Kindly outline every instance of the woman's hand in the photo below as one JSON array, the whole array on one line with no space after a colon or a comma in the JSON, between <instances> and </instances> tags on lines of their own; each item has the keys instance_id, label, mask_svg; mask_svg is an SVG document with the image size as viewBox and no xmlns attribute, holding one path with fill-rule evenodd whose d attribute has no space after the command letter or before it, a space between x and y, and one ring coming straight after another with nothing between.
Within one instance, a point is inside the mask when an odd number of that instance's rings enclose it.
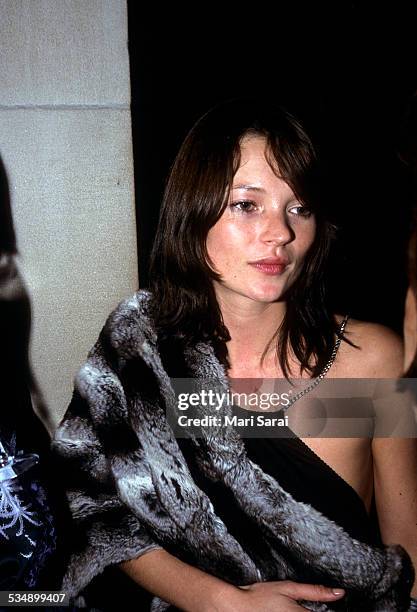
<instances>
[{"instance_id":1,"label":"woman's hand","mask_svg":"<svg viewBox=\"0 0 417 612\"><path fill-rule=\"evenodd\" d=\"M300 600L323 602L333 602L344 596L343 589L332 589L318 585L305 584L288 581L262 582L240 587L233 585L181 561L163 549L150 550L139 558L124 562L120 566L123 571L145 589L185 612L293 612L306 609L295 603Z\"/></svg>"},{"instance_id":2,"label":"woman's hand","mask_svg":"<svg viewBox=\"0 0 417 612\"><path fill-rule=\"evenodd\" d=\"M219 591L210 612L292 612L306 610L296 602L303 600L322 602L329 602L336 601L345 595L343 589L333 589L318 585L306 584L287 581L274 581L257 583L242 587L227 588Z\"/></svg>"}]
</instances>

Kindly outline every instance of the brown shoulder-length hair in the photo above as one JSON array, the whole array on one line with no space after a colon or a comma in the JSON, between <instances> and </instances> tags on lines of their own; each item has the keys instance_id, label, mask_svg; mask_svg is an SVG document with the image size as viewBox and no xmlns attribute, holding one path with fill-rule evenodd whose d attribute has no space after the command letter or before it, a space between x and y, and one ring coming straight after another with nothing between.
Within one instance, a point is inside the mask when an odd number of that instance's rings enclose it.
<instances>
[{"instance_id":1,"label":"brown shoulder-length hair","mask_svg":"<svg viewBox=\"0 0 417 612\"><path fill-rule=\"evenodd\" d=\"M151 256L150 287L154 296L154 318L162 340L175 339L187 342L212 341L222 362L227 366L226 342L231 338L224 324L212 282L221 278L210 266L206 246L207 234L219 219L226 208L234 176L240 165L242 139L249 134L258 134L266 139L271 166L279 169L279 175L291 188L298 199L315 214L317 228L314 243L307 254L300 275L285 297L287 303L286 314L276 334L278 359L285 375L290 375L289 360L290 348L301 363L301 367L313 376L318 375L331 355L337 331L337 324L326 303L323 272L334 233L334 226L327 220L320 191L320 172L315 151L310 138L298 120L281 107L249 99L235 99L217 106L202 117L190 131L180 149L169 176L163 200L159 223Z\"/></svg>"}]
</instances>

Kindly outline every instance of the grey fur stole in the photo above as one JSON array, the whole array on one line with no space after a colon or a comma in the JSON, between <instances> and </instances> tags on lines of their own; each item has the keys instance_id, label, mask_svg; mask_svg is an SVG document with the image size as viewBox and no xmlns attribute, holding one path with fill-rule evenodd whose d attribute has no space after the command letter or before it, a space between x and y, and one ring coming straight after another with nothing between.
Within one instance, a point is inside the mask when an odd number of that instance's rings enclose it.
<instances>
[{"instance_id":1,"label":"grey fur stole","mask_svg":"<svg viewBox=\"0 0 417 612\"><path fill-rule=\"evenodd\" d=\"M276 481L248 459L242 440L232 428L221 428L213 436L208 429L192 440L199 468L210 479L222 482L232 491L239 506L260 527L275 563L256 564L215 514L209 498L197 487L166 418L166 408L175 409L175 393L158 351L157 339L150 315L151 294L142 291L120 305L109 317L85 364L77 375L73 399L56 433L53 447L65 475L69 502L82 543L72 555L62 588L74 598L107 566L140 556L150 550L161 547L190 563L236 585L243 585L259 581L287 579L341 586L347 590L347 596L335 606L303 602L304 607L313 610L346 610L384 612L407 610L414 573L409 557L401 547L374 548L354 540L341 528L308 505L295 501ZM188 366L190 374L197 379L214 380L224 392L228 389L227 376L209 343L187 348L182 356ZM169 605L154 597L152 610L165 610ZM230 414L230 407L224 406L225 414Z\"/></svg>"}]
</instances>

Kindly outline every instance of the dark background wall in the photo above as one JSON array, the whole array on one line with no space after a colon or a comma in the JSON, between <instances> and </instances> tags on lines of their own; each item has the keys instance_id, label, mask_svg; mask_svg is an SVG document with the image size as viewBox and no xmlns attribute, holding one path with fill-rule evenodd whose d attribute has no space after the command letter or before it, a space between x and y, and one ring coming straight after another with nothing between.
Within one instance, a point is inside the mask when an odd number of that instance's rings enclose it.
<instances>
[{"instance_id":1,"label":"dark background wall","mask_svg":"<svg viewBox=\"0 0 417 612\"><path fill-rule=\"evenodd\" d=\"M417 38L413 31L412 7L392 6L372 8L358 2L319 3L276 2L268 11L255 4L246 9L229 6L228 11L213 4L198 4L198 13L157 5L147 10L136 1L129 0L129 44L131 63L132 107L140 269L140 283L143 288L148 282L148 258L155 230L165 178L178 148L193 122L212 105L231 97L259 93L269 95L301 117L309 126L328 172L328 182L340 231L329 274L332 300L336 309L359 318L381 322L401 330L406 280L404 258L410 207L414 197L408 172L398 155L400 128L412 94L417 90Z\"/></svg>"}]
</instances>

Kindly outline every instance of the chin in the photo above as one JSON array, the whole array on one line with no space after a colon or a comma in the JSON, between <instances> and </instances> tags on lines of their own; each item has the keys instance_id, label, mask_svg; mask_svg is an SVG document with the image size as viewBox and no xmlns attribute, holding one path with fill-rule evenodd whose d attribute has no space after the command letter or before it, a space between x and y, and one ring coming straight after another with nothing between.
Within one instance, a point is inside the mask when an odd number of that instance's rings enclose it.
<instances>
[{"instance_id":1,"label":"chin","mask_svg":"<svg viewBox=\"0 0 417 612\"><path fill-rule=\"evenodd\" d=\"M221 284L215 284L214 285L216 289L217 297L221 299L230 299L233 295L235 299L240 296L240 299L250 300L251 301L261 303L270 303L282 301L285 287L281 286L267 286L264 284L260 286L253 283L250 285L249 283L242 286Z\"/></svg>"},{"instance_id":2,"label":"chin","mask_svg":"<svg viewBox=\"0 0 417 612\"><path fill-rule=\"evenodd\" d=\"M266 290L265 289L261 290L253 291L251 296L250 296L253 300L265 303L270 303L280 301L282 298L283 293L283 289L276 290L278 289L274 289Z\"/></svg>"}]
</instances>

